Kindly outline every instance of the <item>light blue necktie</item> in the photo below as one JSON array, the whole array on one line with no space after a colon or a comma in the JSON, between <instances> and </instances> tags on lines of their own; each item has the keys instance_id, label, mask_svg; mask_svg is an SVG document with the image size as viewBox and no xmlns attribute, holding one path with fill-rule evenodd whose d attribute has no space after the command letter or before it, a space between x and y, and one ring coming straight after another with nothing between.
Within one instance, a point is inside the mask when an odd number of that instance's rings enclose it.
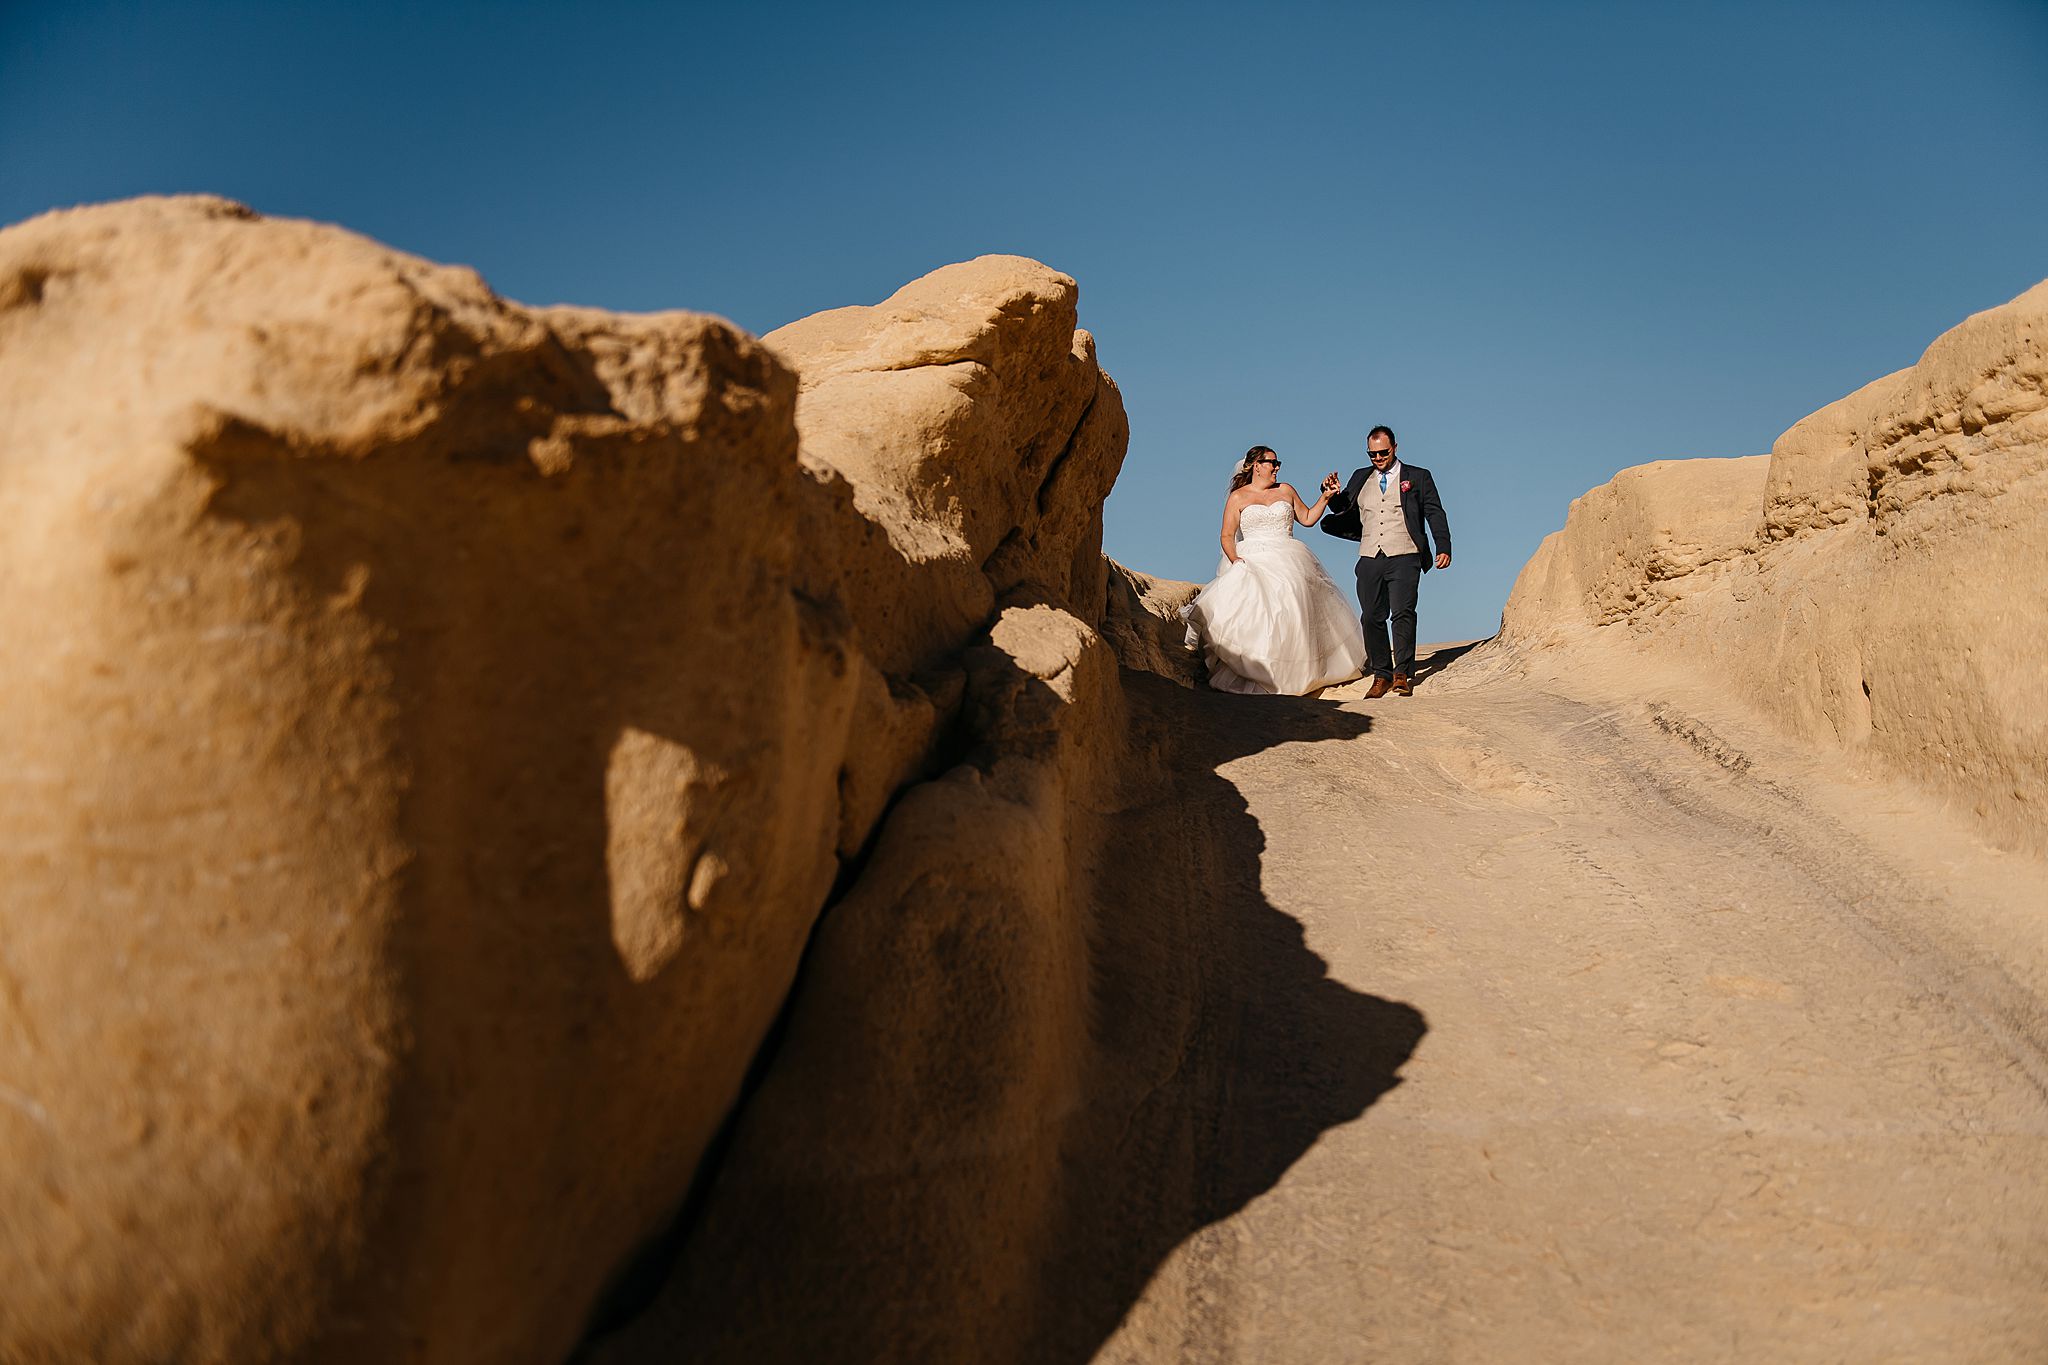
<instances>
[{"instance_id":1,"label":"light blue necktie","mask_svg":"<svg viewBox=\"0 0 2048 1365\"><path fill-rule=\"evenodd\" d=\"M1379 489L1383 494L1387 491L1388 485L1388 474L1383 470L1380 475L1379 484Z\"/></svg>"}]
</instances>

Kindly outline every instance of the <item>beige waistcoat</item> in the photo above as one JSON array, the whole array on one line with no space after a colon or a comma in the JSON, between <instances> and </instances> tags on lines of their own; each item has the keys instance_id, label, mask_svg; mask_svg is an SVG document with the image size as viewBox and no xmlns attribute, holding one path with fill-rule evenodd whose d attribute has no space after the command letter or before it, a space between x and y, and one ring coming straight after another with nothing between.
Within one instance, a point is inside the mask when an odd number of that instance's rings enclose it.
<instances>
[{"instance_id":1,"label":"beige waistcoat","mask_svg":"<svg viewBox=\"0 0 2048 1365\"><path fill-rule=\"evenodd\" d=\"M1421 552L1410 533L1402 511L1400 483L1405 471L1398 461L1387 472L1387 490L1383 493L1379 489L1380 474L1369 467L1358 500L1362 531L1360 543L1360 557L1371 557L1382 552L1389 556Z\"/></svg>"}]
</instances>

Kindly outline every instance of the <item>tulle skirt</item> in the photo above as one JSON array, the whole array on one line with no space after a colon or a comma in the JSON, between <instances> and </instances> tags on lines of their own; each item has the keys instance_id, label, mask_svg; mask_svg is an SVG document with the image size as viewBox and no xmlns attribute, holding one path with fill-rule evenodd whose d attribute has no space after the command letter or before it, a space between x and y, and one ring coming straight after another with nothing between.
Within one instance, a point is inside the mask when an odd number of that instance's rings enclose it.
<instances>
[{"instance_id":1,"label":"tulle skirt","mask_svg":"<svg viewBox=\"0 0 2048 1365\"><path fill-rule=\"evenodd\" d=\"M1300 695L1359 676L1366 656L1359 615L1311 550L1290 535L1249 538L1240 542L1238 563L1220 560L1218 574L1181 613L1208 660L1211 686L1222 691Z\"/></svg>"}]
</instances>

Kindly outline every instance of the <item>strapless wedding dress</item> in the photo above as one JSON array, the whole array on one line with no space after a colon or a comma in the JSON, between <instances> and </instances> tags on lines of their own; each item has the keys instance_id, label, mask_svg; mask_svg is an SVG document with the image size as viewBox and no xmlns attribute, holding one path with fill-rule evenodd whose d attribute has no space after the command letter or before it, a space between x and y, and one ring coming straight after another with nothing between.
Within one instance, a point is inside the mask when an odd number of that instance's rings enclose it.
<instances>
[{"instance_id":1,"label":"strapless wedding dress","mask_svg":"<svg viewBox=\"0 0 2048 1365\"><path fill-rule=\"evenodd\" d=\"M1366 656L1359 616L1312 551L1293 536L1294 512L1291 501L1245 507L1240 517L1239 562L1220 561L1218 574L1181 613L1190 627L1190 643L1200 643L1209 666L1211 686L1228 692L1302 694L1359 676Z\"/></svg>"}]
</instances>

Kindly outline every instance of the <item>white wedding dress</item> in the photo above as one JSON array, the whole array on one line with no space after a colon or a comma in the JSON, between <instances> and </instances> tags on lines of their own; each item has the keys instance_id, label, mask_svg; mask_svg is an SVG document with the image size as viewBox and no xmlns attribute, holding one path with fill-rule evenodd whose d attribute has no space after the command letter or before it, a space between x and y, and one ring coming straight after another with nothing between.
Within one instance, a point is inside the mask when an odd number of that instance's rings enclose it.
<instances>
[{"instance_id":1,"label":"white wedding dress","mask_svg":"<svg viewBox=\"0 0 2048 1365\"><path fill-rule=\"evenodd\" d=\"M1189 643L1204 649L1212 687L1225 692L1303 694L1359 676L1366 654L1359 616L1312 551L1292 535L1296 517L1291 500L1245 507L1239 518L1239 561L1221 560L1217 576L1181 612L1189 627Z\"/></svg>"}]
</instances>

